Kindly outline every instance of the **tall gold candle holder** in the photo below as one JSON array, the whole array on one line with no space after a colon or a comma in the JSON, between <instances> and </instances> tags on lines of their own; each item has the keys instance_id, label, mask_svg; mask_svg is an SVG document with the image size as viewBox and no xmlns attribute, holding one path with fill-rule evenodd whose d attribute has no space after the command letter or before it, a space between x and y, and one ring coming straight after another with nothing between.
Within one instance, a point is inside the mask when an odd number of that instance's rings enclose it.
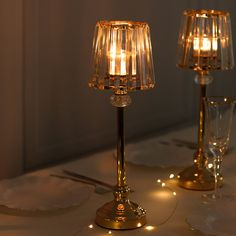
<instances>
[{"instance_id":1,"label":"tall gold candle holder","mask_svg":"<svg viewBox=\"0 0 236 236\"><path fill-rule=\"evenodd\" d=\"M191 69L197 72L195 79L195 81L200 87L200 106L199 113L198 136L198 148L194 155L193 166L189 167L178 174L178 181L180 186L188 189L199 190L209 190L214 188L214 177L207 168L207 159L204 151L205 115L203 98L206 96L207 89L207 85L212 82L213 78L210 74L210 71L217 70L228 70L233 68L234 62L231 31L230 16L229 12L210 10L188 10L183 12L182 23L179 34L178 43L178 61L177 66L181 68L186 68ZM218 183L221 184L223 179L221 175Z\"/></svg>"},{"instance_id":2,"label":"tall gold candle holder","mask_svg":"<svg viewBox=\"0 0 236 236\"><path fill-rule=\"evenodd\" d=\"M125 108L131 103L131 99L127 92L131 91L152 89L154 86L154 77L152 53L149 26L145 23L141 22L123 21L101 21L96 24L93 45L93 66L94 68L93 75L89 83L90 87L101 90L111 90L115 93L111 97L111 103L117 110L117 125L118 129L117 136L117 184L114 191L114 199L107 203L97 210L96 217L96 223L103 227L113 229L127 229L138 228L142 226L146 223L146 211L136 203L130 201L128 197L130 190L126 182L125 163L125 157L124 112Z\"/></svg>"}]
</instances>

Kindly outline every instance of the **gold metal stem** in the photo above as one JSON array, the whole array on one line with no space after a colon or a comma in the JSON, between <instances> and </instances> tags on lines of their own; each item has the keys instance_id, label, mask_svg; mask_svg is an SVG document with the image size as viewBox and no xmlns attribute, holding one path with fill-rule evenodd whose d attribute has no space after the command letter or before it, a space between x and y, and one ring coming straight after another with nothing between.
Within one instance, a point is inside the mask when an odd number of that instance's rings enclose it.
<instances>
[{"instance_id":1,"label":"gold metal stem","mask_svg":"<svg viewBox=\"0 0 236 236\"><path fill-rule=\"evenodd\" d=\"M117 129L118 127L117 134L117 185L118 187L122 187L126 186L126 181L125 164L124 157L125 153L124 148L125 148L124 123L124 107L117 107Z\"/></svg>"},{"instance_id":2,"label":"gold metal stem","mask_svg":"<svg viewBox=\"0 0 236 236\"><path fill-rule=\"evenodd\" d=\"M207 159L204 150L204 145L205 123L205 117L204 100L203 100L206 96L206 89L207 84L211 83L213 78L209 75L208 71L199 71L194 81L199 84L200 88L200 94L199 113L198 136L198 148L194 155L194 161L193 165L182 171L178 176L178 182L180 186L187 189L196 190L210 190L214 189L214 177L212 173L207 169Z\"/></svg>"},{"instance_id":3,"label":"gold metal stem","mask_svg":"<svg viewBox=\"0 0 236 236\"><path fill-rule=\"evenodd\" d=\"M113 106L117 107L117 170L117 184L114 191L114 200L107 203L97 210L96 217L96 223L101 226L106 228L113 229L130 229L142 227L146 222L146 211L137 204L129 200L128 197L130 190L126 183L125 160L125 146L124 123L124 111L125 107L129 105L131 101L130 97L126 93L122 94L120 93L112 96L111 98L111 102Z\"/></svg>"},{"instance_id":4,"label":"gold metal stem","mask_svg":"<svg viewBox=\"0 0 236 236\"><path fill-rule=\"evenodd\" d=\"M205 126L204 128L205 120L205 115L204 104L203 100L206 96L206 86L205 84L201 84L200 87L200 104L199 119L199 123L198 140L198 146L199 150L203 151L204 140Z\"/></svg>"},{"instance_id":5,"label":"gold metal stem","mask_svg":"<svg viewBox=\"0 0 236 236\"><path fill-rule=\"evenodd\" d=\"M204 100L203 100L206 96L206 84L200 84L200 90L199 113L199 117L198 136L198 146L197 155L195 155L194 163L196 163L197 164L199 169L204 167L206 159L204 155L204 143L205 125L205 115L204 104Z\"/></svg>"}]
</instances>

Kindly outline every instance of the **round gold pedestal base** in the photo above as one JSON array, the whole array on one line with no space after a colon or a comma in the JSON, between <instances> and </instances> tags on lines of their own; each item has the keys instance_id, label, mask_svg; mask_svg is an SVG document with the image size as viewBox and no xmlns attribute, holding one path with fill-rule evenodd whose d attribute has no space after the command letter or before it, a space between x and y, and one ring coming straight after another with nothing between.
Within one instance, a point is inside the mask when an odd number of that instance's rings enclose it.
<instances>
[{"instance_id":1,"label":"round gold pedestal base","mask_svg":"<svg viewBox=\"0 0 236 236\"><path fill-rule=\"evenodd\" d=\"M138 204L131 202L127 200L125 202L121 202L114 200L112 201L107 203L103 206L97 210L95 222L99 225L105 228L112 229L132 229L141 227L146 224L146 211L139 206Z\"/></svg>"},{"instance_id":2,"label":"round gold pedestal base","mask_svg":"<svg viewBox=\"0 0 236 236\"><path fill-rule=\"evenodd\" d=\"M179 186L187 189L196 190L203 190L201 191L208 190L213 190L214 188L214 177L210 171L205 168L200 170L194 165L190 167L189 167L180 173L179 172L178 178L178 182ZM222 180L223 180L222 176L219 180L219 185L222 185Z\"/></svg>"}]
</instances>

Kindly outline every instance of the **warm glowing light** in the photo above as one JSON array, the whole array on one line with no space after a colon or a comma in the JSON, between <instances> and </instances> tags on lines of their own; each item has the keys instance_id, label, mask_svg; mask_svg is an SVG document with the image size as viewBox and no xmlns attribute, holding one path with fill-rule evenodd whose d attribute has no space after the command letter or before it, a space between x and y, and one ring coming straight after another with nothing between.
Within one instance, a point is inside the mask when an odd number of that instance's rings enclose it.
<instances>
[{"instance_id":1,"label":"warm glowing light","mask_svg":"<svg viewBox=\"0 0 236 236\"><path fill-rule=\"evenodd\" d=\"M137 227L141 227L142 225L143 224L139 223L138 222Z\"/></svg>"},{"instance_id":2,"label":"warm glowing light","mask_svg":"<svg viewBox=\"0 0 236 236\"><path fill-rule=\"evenodd\" d=\"M169 178L171 179L175 177L175 175L174 174L170 174Z\"/></svg>"},{"instance_id":3,"label":"warm glowing light","mask_svg":"<svg viewBox=\"0 0 236 236\"><path fill-rule=\"evenodd\" d=\"M126 207L122 204L118 204L117 209L119 211L123 211L125 208Z\"/></svg>"},{"instance_id":4,"label":"warm glowing light","mask_svg":"<svg viewBox=\"0 0 236 236\"><path fill-rule=\"evenodd\" d=\"M126 56L126 52L123 50L121 50L120 59L120 75L126 75L127 74L126 71L126 59L127 61Z\"/></svg>"},{"instance_id":5,"label":"warm glowing light","mask_svg":"<svg viewBox=\"0 0 236 236\"><path fill-rule=\"evenodd\" d=\"M161 179L157 179L157 182L161 184L161 187L167 187L167 190L168 188L171 192L163 190L160 191L160 190L156 192L154 192L151 194L155 197L166 199L172 197L173 195L175 196L178 194L170 189L164 181L163 183ZM175 176L172 172L169 176L170 179L173 179ZM180 176L178 175L175 177L180 178Z\"/></svg>"},{"instance_id":6,"label":"warm glowing light","mask_svg":"<svg viewBox=\"0 0 236 236\"><path fill-rule=\"evenodd\" d=\"M195 173L194 176L197 177L198 177L198 173Z\"/></svg>"},{"instance_id":7,"label":"warm glowing light","mask_svg":"<svg viewBox=\"0 0 236 236\"><path fill-rule=\"evenodd\" d=\"M91 223L88 227L91 229L94 227Z\"/></svg>"},{"instance_id":8,"label":"warm glowing light","mask_svg":"<svg viewBox=\"0 0 236 236\"><path fill-rule=\"evenodd\" d=\"M135 56L136 54L134 49L132 53L122 49L119 46L118 48L115 42L112 44L111 45L109 53L108 51L108 56L110 60L109 69L109 74L111 75L115 75L124 76L128 74L128 71L126 70L127 66L127 63L129 63L130 55L132 58L132 75L136 75L136 58ZM113 38L116 39L116 37Z\"/></svg>"},{"instance_id":9,"label":"warm glowing light","mask_svg":"<svg viewBox=\"0 0 236 236\"><path fill-rule=\"evenodd\" d=\"M115 43L114 42L111 46L110 51L108 56L110 57L110 61L109 74L112 75L119 75L123 76L127 74L126 71L126 59L127 61L126 55L126 51L121 49L118 50Z\"/></svg>"},{"instance_id":10,"label":"warm glowing light","mask_svg":"<svg viewBox=\"0 0 236 236\"><path fill-rule=\"evenodd\" d=\"M218 48L218 38L216 37L207 37L207 35L202 35L204 36L200 36L194 37L193 41L193 45L194 55L197 56L201 56L206 57L214 55L211 53L214 53L216 57L216 53ZM214 32L214 29L213 30Z\"/></svg>"},{"instance_id":11,"label":"warm glowing light","mask_svg":"<svg viewBox=\"0 0 236 236\"><path fill-rule=\"evenodd\" d=\"M152 231L154 228L154 226L146 226L145 229L149 231Z\"/></svg>"},{"instance_id":12,"label":"warm glowing light","mask_svg":"<svg viewBox=\"0 0 236 236\"><path fill-rule=\"evenodd\" d=\"M113 231L108 231L108 235L109 233L111 236L112 232Z\"/></svg>"},{"instance_id":13,"label":"warm glowing light","mask_svg":"<svg viewBox=\"0 0 236 236\"><path fill-rule=\"evenodd\" d=\"M208 168L212 168L213 166L212 162L211 164L210 162L208 165Z\"/></svg>"},{"instance_id":14,"label":"warm glowing light","mask_svg":"<svg viewBox=\"0 0 236 236\"><path fill-rule=\"evenodd\" d=\"M196 17L208 18L207 17L207 15L205 13L199 14L197 12Z\"/></svg>"},{"instance_id":15,"label":"warm glowing light","mask_svg":"<svg viewBox=\"0 0 236 236\"><path fill-rule=\"evenodd\" d=\"M162 190L154 191L150 193L150 196L154 199L162 199L167 200L173 198L172 192L170 190L166 190L164 189Z\"/></svg>"},{"instance_id":16,"label":"warm glowing light","mask_svg":"<svg viewBox=\"0 0 236 236\"><path fill-rule=\"evenodd\" d=\"M213 51L217 51L218 47L218 45L217 38L211 38L204 36L202 37L194 37L193 43L193 47L194 51L195 51L199 52L197 51L210 52L211 50Z\"/></svg>"}]
</instances>

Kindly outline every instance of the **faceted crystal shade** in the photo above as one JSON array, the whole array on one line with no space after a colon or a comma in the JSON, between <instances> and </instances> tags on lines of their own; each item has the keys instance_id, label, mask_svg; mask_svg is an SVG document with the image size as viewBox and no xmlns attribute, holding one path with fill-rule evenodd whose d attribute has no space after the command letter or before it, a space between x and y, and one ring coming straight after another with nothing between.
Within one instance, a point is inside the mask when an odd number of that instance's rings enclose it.
<instances>
[{"instance_id":1,"label":"faceted crystal shade","mask_svg":"<svg viewBox=\"0 0 236 236\"><path fill-rule=\"evenodd\" d=\"M230 16L228 12L221 11L207 10L189 10L183 12L182 23L179 34L178 45L178 59L177 66L184 68L188 68L199 71L204 70L227 70L233 68L234 64L233 49L232 41L231 30Z\"/></svg>"},{"instance_id":2,"label":"faceted crystal shade","mask_svg":"<svg viewBox=\"0 0 236 236\"><path fill-rule=\"evenodd\" d=\"M93 45L93 74L88 86L102 90L105 89L109 89L113 90L117 93L121 93L134 90L143 90L155 87L154 86L154 77L152 51L149 27L146 23L126 21L101 21L96 24Z\"/></svg>"}]
</instances>

